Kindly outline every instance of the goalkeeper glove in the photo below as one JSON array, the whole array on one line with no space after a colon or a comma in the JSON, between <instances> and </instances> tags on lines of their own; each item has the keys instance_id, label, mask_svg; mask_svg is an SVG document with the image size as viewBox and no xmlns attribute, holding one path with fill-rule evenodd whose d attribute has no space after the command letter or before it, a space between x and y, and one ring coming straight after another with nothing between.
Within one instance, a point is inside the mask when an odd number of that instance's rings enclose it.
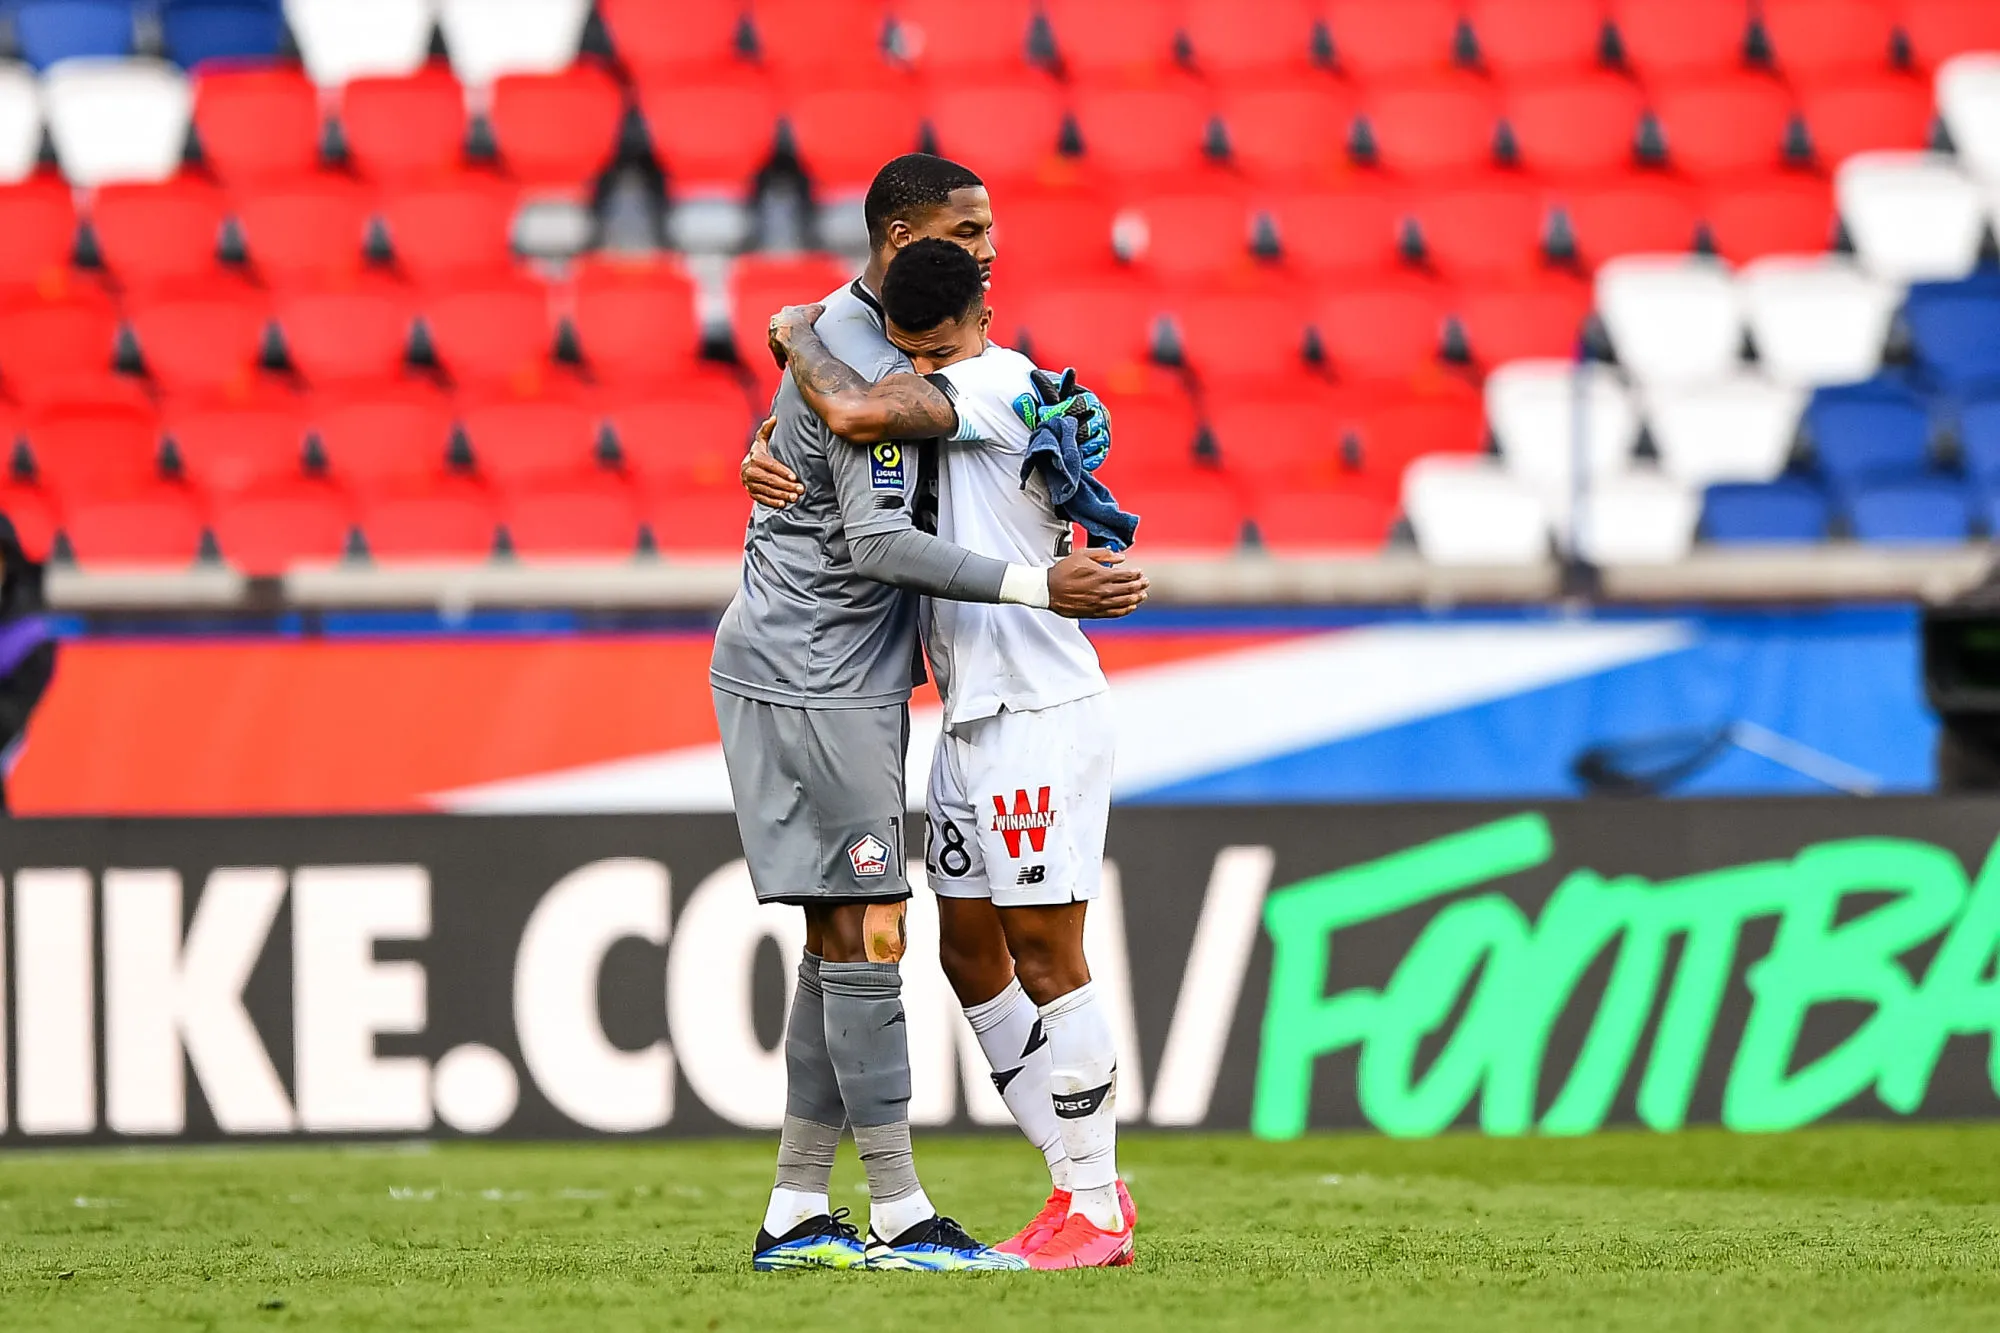
<instances>
[{"instance_id":1,"label":"goalkeeper glove","mask_svg":"<svg viewBox=\"0 0 2000 1333\"><path fill-rule=\"evenodd\" d=\"M1076 418L1078 439L1086 471L1095 472L1107 458L1111 445L1111 424L1109 410L1095 393L1080 385L1073 367L1058 377L1052 372L1036 369L1031 377L1040 399L1039 404L1021 403L1022 417L1032 432L1055 418L1067 415Z\"/></svg>"}]
</instances>

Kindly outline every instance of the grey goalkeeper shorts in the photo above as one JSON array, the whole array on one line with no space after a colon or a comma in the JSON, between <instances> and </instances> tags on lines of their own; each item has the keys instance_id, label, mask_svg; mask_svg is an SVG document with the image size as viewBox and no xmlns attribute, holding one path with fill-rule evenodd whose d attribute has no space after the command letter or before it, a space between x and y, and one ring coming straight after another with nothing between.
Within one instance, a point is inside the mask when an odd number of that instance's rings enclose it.
<instances>
[{"instance_id":1,"label":"grey goalkeeper shorts","mask_svg":"<svg viewBox=\"0 0 2000 1333\"><path fill-rule=\"evenodd\" d=\"M910 731L907 705L846 709L808 709L759 702L717 689L713 694L740 835L758 901L795 904L849 900L896 901L911 896L906 877L903 825L906 803L904 763Z\"/></svg>"}]
</instances>

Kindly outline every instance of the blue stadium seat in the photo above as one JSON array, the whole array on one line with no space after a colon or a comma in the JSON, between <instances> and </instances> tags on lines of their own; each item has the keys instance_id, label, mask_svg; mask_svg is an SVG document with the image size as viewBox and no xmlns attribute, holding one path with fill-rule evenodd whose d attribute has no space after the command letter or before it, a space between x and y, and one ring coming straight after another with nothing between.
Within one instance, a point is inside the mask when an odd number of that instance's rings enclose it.
<instances>
[{"instance_id":1,"label":"blue stadium seat","mask_svg":"<svg viewBox=\"0 0 2000 1333\"><path fill-rule=\"evenodd\" d=\"M1852 496L1847 513L1855 538L1870 543L1951 543L1967 541L1971 531L1973 510L1971 492L1955 478L1933 477L1858 489Z\"/></svg>"},{"instance_id":2,"label":"blue stadium seat","mask_svg":"<svg viewBox=\"0 0 2000 1333\"><path fill-rule=\"evenodd\" d=\"M168 57L188 69L209 60L274 57L281 49L284 27L281 9L276 0L169 0L162 18Z\"/></svg>"},{"instance_id":3,"label":"blue stadium seat","mask_svg":"<svg viewBox=\"0 0 2000 1333\"><path fill-rule=\"evenodd\" d=\"M2000 293L1983 284L1969 283L1914 287L1904 310L1920 365L1940 389L1962 389L1982 383L2000 383Z\"/></svg>"},{"instance_id":4,"label":"blue stadium seat","mask_svg":"<svg viewBox=\"0 0 2000 1333\"><path fill-rule=\"evenodd\" d=\"M1799 478L1782 478L1771 483L1713 485L1707 489L1700 534L1714 543L1813 543L1825 538L1830 514L1829 502L1821 488Z\"/></svg>"},{"instance_id":5,"label":"blue stadium seat","mask_svg":"<svg viewBox=\"0 0 2000 1333\"><path fill-rule=\"evenodd\" d=\"M1928 463L1931 426L1926 406L1904 387L1884 380L1817 390L1803 421L1822 474L1836 487L1844 488L1862 483L1910 479L1924 472Z\"/></svg>"},{"instance_id":6,"label":"blue stadium seat","mask_svg":"<svg viewBox=\"0 0 2000 1333\"><path fill-rule=\"evenodd\" d=\"M2000 483L2000 398L1976 401L1968 404L1959 413L1959 431L1964 468L1972 478L1991 487Z\"/></svg>"},{"instance_id":7,"label":"blue stadium seat","mask_svg":"<svg viewBox=\"0 0 2000 1333\"><path fill-rule=\"evenodd\" d=\"M119 57L131 54L134 44L134 7L131 0L22 0L13 7L16 36L24 58L38 70L68 58L88 56Z\"/></svg>"}]
</instances>

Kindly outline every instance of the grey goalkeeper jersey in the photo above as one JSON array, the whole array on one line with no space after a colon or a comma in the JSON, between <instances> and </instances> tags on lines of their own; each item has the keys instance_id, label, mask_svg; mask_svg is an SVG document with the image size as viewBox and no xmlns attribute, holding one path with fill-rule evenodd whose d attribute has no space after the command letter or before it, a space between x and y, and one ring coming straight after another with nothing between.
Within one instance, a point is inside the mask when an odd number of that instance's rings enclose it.
<instances>
[{"instance_id":1,"label":"grey goalkeeper jersey","mask_svg":"<svg viewBox=\"0 0 2000 1333\"><path fill-rule=\"evenodd\" d=\"M856 571L848 539L912 526L920 485L920 451L914 443L860 447L838 440L801 397L788 371L775 398L771 453L801 480L804 497L782 511L756 506L747 532L741 585L718 625L711 665L711 684L722 691L769 703L808 708L861 708L903 703L922 674L917 645L918 597L904 589L865 578ZM858 281L828 296L815 330L832 354L872 380L912 367L885 337L880 309Z\"/></svg>"}]
</instances>

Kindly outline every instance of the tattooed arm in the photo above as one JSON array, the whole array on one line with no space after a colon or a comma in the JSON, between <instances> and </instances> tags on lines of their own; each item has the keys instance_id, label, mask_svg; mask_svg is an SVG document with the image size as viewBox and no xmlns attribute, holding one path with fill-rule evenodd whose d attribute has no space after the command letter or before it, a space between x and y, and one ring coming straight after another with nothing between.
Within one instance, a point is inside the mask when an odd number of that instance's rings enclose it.
<instances>
[{"instance_id":1,"label":"tattooed arm","mask_svg":"<svg viewBox=\"0 0 2000 1333\"><path fill-rule=\"evenodd\" d=\"M788 306L772 319L769 331L770 350L782 366L789 368L805 402L835 434L856 444L949 437L957 430L958 417L949 397L921 377L910 373L893 374L873 384L831 353L812 327L824 308L820 305Z\"/></svg>"}]
</instances>

